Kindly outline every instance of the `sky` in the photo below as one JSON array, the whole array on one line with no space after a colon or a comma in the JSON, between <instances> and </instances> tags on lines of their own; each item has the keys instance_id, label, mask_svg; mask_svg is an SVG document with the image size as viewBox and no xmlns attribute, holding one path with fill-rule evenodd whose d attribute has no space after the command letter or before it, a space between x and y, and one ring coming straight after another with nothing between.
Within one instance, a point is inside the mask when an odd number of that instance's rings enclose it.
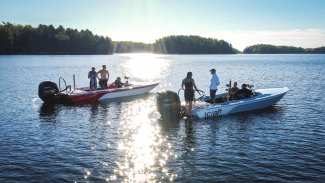
<instances>
[{"instance_id":1,"label":"sky","mask_svg":"<svg viewBox=\"0 0 325 183\"><path fill-rule=\"evenodd\" d=\"M235 48L242 50L247 46L258 44L267 44L297 46L305 48L311 48L325 46L325 0L51 0L0 0L0 21L17 24L37 26L42 24L58 26L62 24L65 28L90 29L93 33L110 37L115 41L120 41L124 40L151 43L162 37L172 35L196 35L224 40L231 43Z\"/></svg>"}]
</instances>

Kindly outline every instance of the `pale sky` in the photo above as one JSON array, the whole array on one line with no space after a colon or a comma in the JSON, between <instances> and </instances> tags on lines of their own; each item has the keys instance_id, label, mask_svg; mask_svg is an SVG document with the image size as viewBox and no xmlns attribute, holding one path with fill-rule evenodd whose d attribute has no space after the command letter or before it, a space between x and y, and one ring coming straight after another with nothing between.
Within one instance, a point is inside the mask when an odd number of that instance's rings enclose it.
<instances>
[{"instance_id":1,"label":"pale sky","mask_svg":"<svg viewBox=\"0 0 325 183\"><path fill-rule=\"evenodd\" d=\"M309 48L325 46L325 0L55 0L51 1L43 0L1 0L0 5L0 21L26 25L38 26L38 24L54 25L56 27L62 24L65 28L88 29L96 34L108 36L115 41L125 40L152 43L159 38L170 35L196 35L224 40L230 42L235 48L242 50L247 46L261 43L279 45L288 45Z\"/></svg>"}]
</instances>

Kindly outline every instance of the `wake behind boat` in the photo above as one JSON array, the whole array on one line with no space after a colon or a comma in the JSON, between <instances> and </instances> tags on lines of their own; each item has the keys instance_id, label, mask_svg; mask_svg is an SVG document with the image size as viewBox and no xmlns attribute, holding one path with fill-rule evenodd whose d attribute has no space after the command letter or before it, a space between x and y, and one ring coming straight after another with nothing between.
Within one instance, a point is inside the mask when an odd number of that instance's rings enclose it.
<instances>
[{"instance_id":1,"label":"wake behind boat","mask_svg":"<svg viewBox=\"0 0 325 183\"><path fill-rule=\"evenodd\" d=\"M55 83L51 81L45 81L40 83L38 91L40 97L45 103L52 104L78 104L94 102L104 100L113 99L138 95L143 94L148 92L157 86L160 82L135 82L122 87L118 88L113 84L110 84L107 89L103 89L97 88L99 89L93 91L89 89L89 87L74 88L74 90L71 90L71 85L67 86L65 81L62 77L59 80L59 86ZM60 85L61 79L65 84L65 89L61 90Z\"/></svg>"}]
</instances>

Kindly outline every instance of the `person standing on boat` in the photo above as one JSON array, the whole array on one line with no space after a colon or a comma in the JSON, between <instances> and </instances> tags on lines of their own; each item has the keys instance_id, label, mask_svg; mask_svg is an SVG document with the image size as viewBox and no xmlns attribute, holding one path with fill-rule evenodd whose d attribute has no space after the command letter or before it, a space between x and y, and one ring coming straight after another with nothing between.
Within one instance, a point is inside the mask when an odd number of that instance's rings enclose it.
<instances>
[{"instance_id":1,"label":"person standing on boat","mask_svg":"<svg viewBox=\"0 0 325 183\"><path fill-rule=\"evenodd\" d=\"M106 69L106 65L102 65L102 69L96 73L98 74L96 75L100 74L100 77L98 77L99 81L99 86L100 84L101 89L107 88L107 82L109 78L109 73Z\"/></svg>"},{"instance_id":2,"label":"person standing on boat","mask_svg":"<svg viewBox=\"0 0 325 183\"><path fill-rule=\"evenodd\" d=\"M215 69L211 69L210 71L212 75L210 86L210 92L211 102L212 104L215 103L215 98L217 90L217 87L220 83L219 78L216 73L216 70Z\"/></svg>"},{"instance_id":3,"label":"person standing on boat","mask_svg":"<svg viewBox=\"0 0 325 183\"><path fill-rule=\"evenodd\" d=\"M188 106L188 111L185 110L187 116L191 117L192 105L192 103L194 99L194 88L197 92L198 91L197 87L196 87L194 79L192 77L192 72L188 72L186 77L182 82L181 88L184 90L184 86L185 86L184 97L185 98L186 106Z\"/></svg>"},{"instance_id":4,"label":"person standing on boat","mask_svg":"<svg viewBox=\"0 0 325 183\"><path fill-rule=\"evenodd\" d=\"M97 72L95 71L95 67L93 66L91 71L89 71L88 76L88 77L90 80L90 90L96 90L97 88Z\"/></svg>"}]
</instances>

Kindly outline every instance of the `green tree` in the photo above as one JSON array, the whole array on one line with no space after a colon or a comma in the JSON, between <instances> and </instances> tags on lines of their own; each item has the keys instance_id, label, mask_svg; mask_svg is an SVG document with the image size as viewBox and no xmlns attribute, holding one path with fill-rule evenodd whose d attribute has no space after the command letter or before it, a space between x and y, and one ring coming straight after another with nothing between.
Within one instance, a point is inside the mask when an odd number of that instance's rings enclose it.
<instances>
[{"instance_id":1,"label":"green tree","mask_svg":"<svg viewBox=\"0 0 325 183\"><path fill-rule=\"evenodd\" d=\"M179 35L175 36L169 36L156 40L156 41L153 45L154 51L155 53L172 54L233 54L238 52L232 47L232 45L227 42L223 40L219 40L211 38L206 38L198 36L190 36Z\"/></svg>"},{"instance_id":2,"label":"green tree","mask_svg":"<svg viewBox=\"0 0 325 183\"><path fill-rule=\"evenodd\" d=\"M66 28L66 30L62 25L56 28L52 25L48 25L50 26L40 24L37 28L33 28L32 26L28 25L23 26L21 25L15 25L8 22L7 23L3 22L0 26L0 54L113 54L113 45L112 40L108 37L106 37L95 35L89 30L83 30L79 31L75 29Z\"/></svg>"}]
</instances>

